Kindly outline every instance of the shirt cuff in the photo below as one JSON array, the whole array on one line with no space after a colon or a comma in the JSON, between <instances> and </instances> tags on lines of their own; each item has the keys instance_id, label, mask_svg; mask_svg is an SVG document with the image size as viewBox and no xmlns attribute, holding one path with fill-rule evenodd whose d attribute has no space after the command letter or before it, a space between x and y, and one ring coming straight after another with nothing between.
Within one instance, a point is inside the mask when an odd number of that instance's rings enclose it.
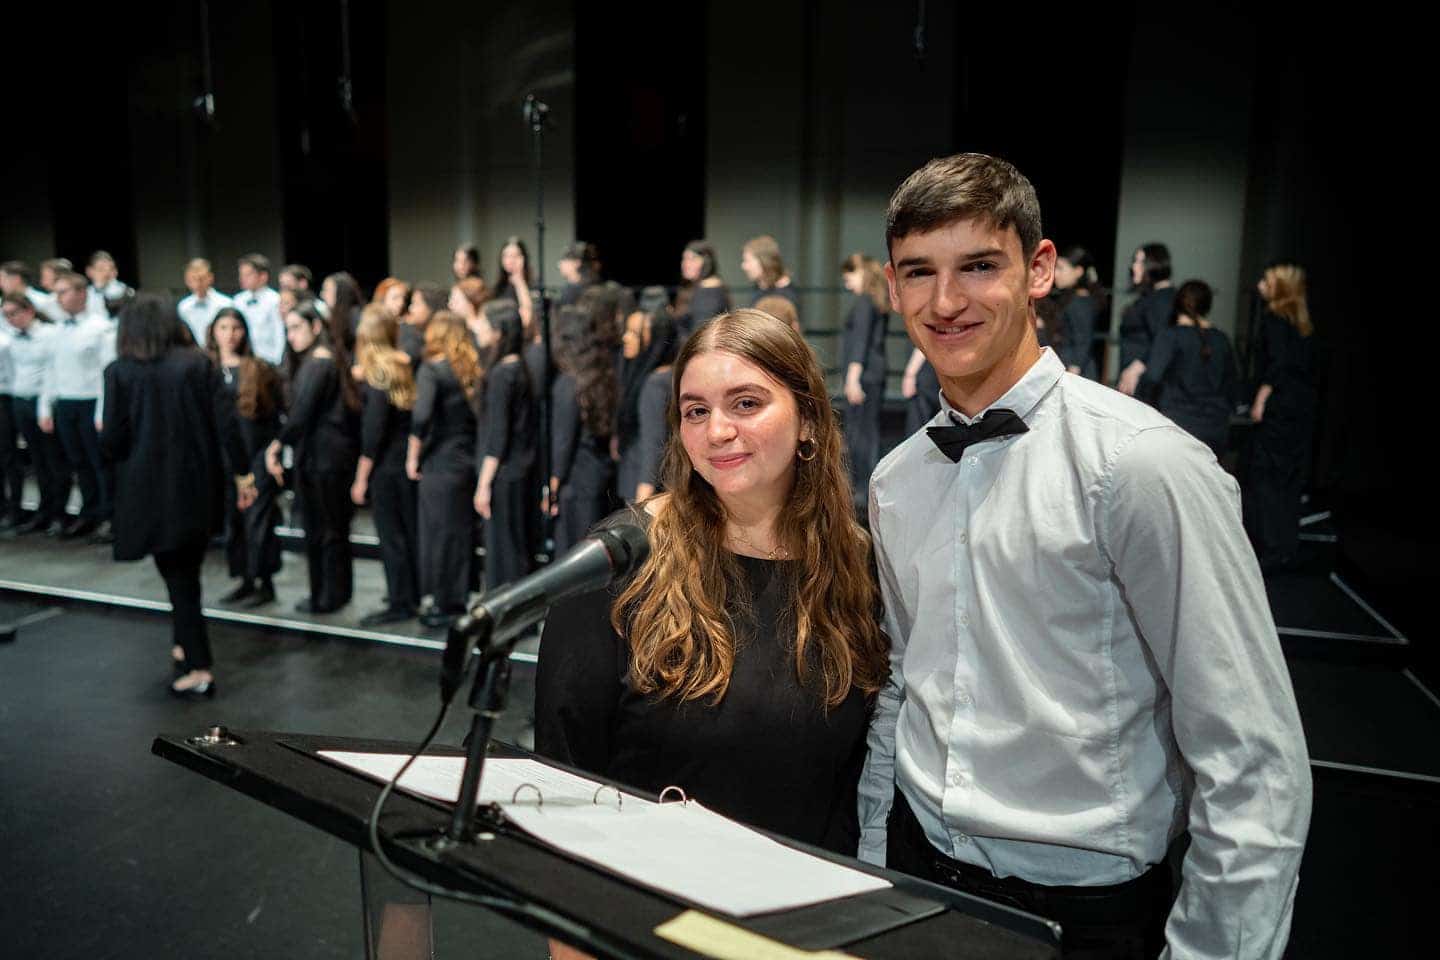
<instances>
[{"instance_id":1,"label":"shirt cuff","mask_svg":"<svg viewBox=\"0 0 1440 960\"><path fill-rule=\"evenodd\" d=\"M858 859L875 866L882 867L886 865L887 835L886 828L868 828L862 829L858 850Z\"/></svg>"}]
</instances>

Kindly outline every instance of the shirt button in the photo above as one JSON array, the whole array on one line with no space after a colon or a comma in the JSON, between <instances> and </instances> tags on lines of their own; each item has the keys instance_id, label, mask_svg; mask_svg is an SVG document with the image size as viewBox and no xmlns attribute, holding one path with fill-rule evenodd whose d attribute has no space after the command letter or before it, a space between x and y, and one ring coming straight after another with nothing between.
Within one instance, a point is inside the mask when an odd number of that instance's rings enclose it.
<instances>
[{"instance_id":1,"label":"shirt button","mask_svg":"<svg viewBox=\"0 0 1440 960\"><path fill-rule=\"evenodd\" d=\"M961 691L957 693L956 698L957 702L961 705L969 705L971 702L971 697L967 692Z\"/></svg>"},{"instance_id":2,"label":"shirt button","mask_svg":"<svg viewBox=\"0 0 1440 960\"><path fill-rule=\"evenodd\" d=\"M964 785L965 779L964 774L957 772L950 775L950 783L954 786L959 787Z\"/></svg>"},{"instance_id":3,"label":"shirt button","mask_svg":"<svg viewBox=\"0 0 1440 960\"><path fill-rule=\"evenodd\" d=\"M963 530L959 535L959 541L962 545L968 543L968 534Z\"/></svg>"},{"instance_id":4,"label":"shirt button","mask_svg":"<svg viewBox=\"0 0 1440 960\"><path fill-rule=\"evenodd\" d=\"M969 460L971 465L978 465L978 457L972 456Z\"/></svg>"},{"instance_id":5,"label":"shirt button","mask_svg":"<svg viewBox=\"0 0 1440 960\"><path fill-rule=\"evenodd\" d=\"M970 836L963 834L958 834L954 837L956 841L961 844L968 844L970 841Z\"/></svg>"},{"instance_id":6,"label":"shirt button","mask_svg":"<svg viewBox=\"0 0 1440 960\"><path fill-rule=\"evenodd\" d=\"M970 623L970 619L967 614L962 614L960 617L960 622L962 626L966 626L968 627Z\"/></svg>"}]
</instances>

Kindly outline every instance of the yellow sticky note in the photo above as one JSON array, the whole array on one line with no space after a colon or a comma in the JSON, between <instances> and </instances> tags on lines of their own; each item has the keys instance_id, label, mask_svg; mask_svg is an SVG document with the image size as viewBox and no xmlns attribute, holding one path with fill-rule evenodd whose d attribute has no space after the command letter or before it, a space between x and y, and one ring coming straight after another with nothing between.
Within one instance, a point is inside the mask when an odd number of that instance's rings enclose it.
<instances>
[{"instance_id":1,"label":"yellow sticky note","mask_svg":"<svg viewBox=\"0 0 1440 960\"><path fill-rule=\"evenodd\" d=\"M718 960L857 960L853 955L831 950L813 952L799 949L742 928L698 911L688 910L655 928L655 935L693 951Z\"/></svg>"}]
</instances>

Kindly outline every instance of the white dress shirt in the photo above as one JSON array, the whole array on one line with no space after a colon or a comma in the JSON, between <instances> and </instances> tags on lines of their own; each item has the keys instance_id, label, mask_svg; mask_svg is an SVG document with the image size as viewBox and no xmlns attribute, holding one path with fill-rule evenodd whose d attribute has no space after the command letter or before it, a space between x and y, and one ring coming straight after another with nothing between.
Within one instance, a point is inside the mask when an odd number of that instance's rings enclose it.
<instances>
[{"instance_id":1,"label":"white dress shirt","mask_svg":"<svg viewBox=\"0 0 1440 960\"><path fill-rule=\"evenodd\" d=\"M43 391L45 379L53 352L55 326L48 323L32 322L26 331L15 330L7 335L10 340L9 350L11 374L11 395L20 398L38 398Z\"/></svg>"},{"instance_id":2,"label":"white dress shirt","mask_svg":"<svg viewBox=\"0 0 1440 960\"><path fill-rule=\"evenodd\" d=\"M26 293L27 297L40 315L54 322L59 322L65 318L66 314L60 307L54 295L39 288L31 286L27 288Z\"/></svg>"},{"instance_id":3,"label":"white dress shirt","mask_svg":"<svg viewBox=\"0 0 1440 960\"><path fill-rule=\"evenodd\" d=\"M116 357L116 330L107 318L87 312L56 324L51 357L37 407L37 415L41 418L51 417L55 400L97 400L96 417L100 416L103 405L104 370Z\"/></svg>"},{"instance_id":4,"label":"white dress shirt","mask_svg":"<svg viewBox=\"0 0 1440 960\"><path fill-rule=\"evenodd\" d=\"M209 327L219 309L235 305L230 298L211 287L203 298L191 294L180 300L177 306L177 311L192 333L198 346L204 350Z\"/></svg>"},{"instance_id":5,"label":"white dress shirt","mask_svg":"<svg viewBox=\"0 0 1440 960\"><path fill-rule=\"evenodd\" d=\"M880 695L860 789L861 857L883 864L887 813L897 784L936 850L955 859L1041 885L1108 885L1132 879L1163 859L1170 840L1188 827L1191 837L1180 893L1167 925L1167 955L1191 957L1280 957L1286 943L1312 798L1308 759L1293 692L1255 557L1242 528L1237 485L1203 445L1148 406L1072 374L1048 348L1024 377L989 409L1009 409L1026 421L1028 433L975 444L954 463L921 430L879 463L870 482L870 515L892 652L892 679ZM942 411L931 424L970 423L942 398Z\"/></svg>"},{"instance_id":6,"label":"white dress shirt","mask_svg":"<svg viewBox=\"0 0 1440 960\"><path fill-rule=\"evenodd\" d=\"M258 291L240 290L234 299L234 305L246 316L252 350L256 355L272 364L279 364L283 357L286 341L284 324L279 312L279 295L276 290L266 287Z\"/></svg>"},{"instance_id":7,"label":"white dress shirt","mask_svg":"<svg viewBox=\"0 0 1440 960\"><path fill-rule=\"evenodd\" d=\"M110 317L110 311L106 301L118 301L128 295L131 289L117 278L111 281L102 289L96 287L92 284L87 287L87 300L86 311L104 317Z\"/></svg>"},{"instance_id":8,"label":"white dress shirt","mask_svg":"<svg viewBox=\"0 0 1440 960\"><path fill-rule=\"evenodd\" d=\"M14 380L11 347L13 339L13 330L8 323L0 322L0 396L9 396L13 394L13 384Z\"/></svg>"}]
</instances>

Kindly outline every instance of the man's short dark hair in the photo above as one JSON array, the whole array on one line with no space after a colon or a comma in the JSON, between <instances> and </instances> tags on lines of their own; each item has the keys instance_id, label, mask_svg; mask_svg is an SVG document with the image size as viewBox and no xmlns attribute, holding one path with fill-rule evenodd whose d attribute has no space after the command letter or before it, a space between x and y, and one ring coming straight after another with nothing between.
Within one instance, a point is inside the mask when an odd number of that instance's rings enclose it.
<instances>
[{"instance_id":1,"label":"man's short dark hair","mask_svg":"<svg viewBox=\"0 0 1440 960\"><path fill-rule=\"evenodd\" d=\"M34 313L35 307L27 294L23 292L16 292L3 295L3 303L13 305L18 308L28 310ZM17 272L8 270L8 265L0 265L0 270L7 272Z\"/></svg>"},{"instance_id":2,"label":"man's short dark hair","mask_svg":"<svg viewBox=\"0 0 1440 960\"><path fill-rule=\"evenodd\" d=\"M1019 237L1023 254L1027 257L1035 251L1043 237L1040 206L1033 185L1011 164L999 158L977 153L965 153L932 160L910 175L893 194L886 213L886 244L889 251L895 241L913 233L928 232L962 220L981 219L1000 231L1013 226Z\"/></svg>"},{"instance_id":3,"label":"man's short dark hair","mask_svg":"<svg viewBox=\"0 0 1440 960\"><path fill-rule=\"evenodd\" d=\"M88 279L82 275L72 270L62 270L56 270L55 283L56 287L62 283L68 283L74 285L83 290L88 287Z\"/></svg>"},{"instance_id":4,"label":"man's short dark hair","mask_svg":"<svg viewBox=\"0 0 1440 960\"><path fill-rule=\"evenodd\" d=\"M61 257L47 259L41 262L40 267L42 273L47 269L58 274L66 272L74 272L74 268L73 264L69 259Z\"/></svg>"},{"instance_id":5,"label":"man's short dark hair","mask_svg":"<svg viewBox=\"0 0 1440 960\"><path fill-rule=\"evenodd\" d=\"M307 266L297 263L293 263L283 266L279 275L289 275L305 282L307 286L313 285L313 273Z\"/></svg>"},{"instance_id":6,"label":"man's short dark hair","mask_svg":"<svg viewBox=\"0 0 1440 960\"><path fill-rule=\"evenodd\" d=\"M13 260L0 263L0 271L18 277L27 285L31 282L32 276L30 268L28 264L22 261Z\"/></svg>"},{"instance_id":7,"label":"man's short dark hair","mask_svg":"<svg viewBox=\"0 0 1440 960\"><path fill-rule=\"evenodd\" d=\"M238 263L243 265L247 264L258 273L270 274L271 270L271 265L269 259L262 254L258 253L248 253L238 258Z\"/></svg>"}]
</instances>

